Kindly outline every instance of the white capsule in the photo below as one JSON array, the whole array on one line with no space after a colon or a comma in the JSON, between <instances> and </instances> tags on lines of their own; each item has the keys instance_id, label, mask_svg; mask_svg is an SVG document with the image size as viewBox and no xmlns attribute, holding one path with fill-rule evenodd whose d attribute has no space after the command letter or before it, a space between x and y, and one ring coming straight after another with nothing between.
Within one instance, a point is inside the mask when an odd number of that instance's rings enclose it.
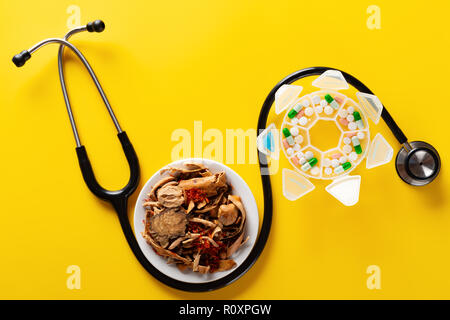
<instances>
[{"instance_id":1,"label":"white capsule","mask_svg":"<svg viewBox=\"0 0 450 320\"><path fill-rule=\"evenodd\" d=\"M346 117L347 121L351 122L354 121L354 116L351 114L350 114Z\"/></svg>"},{"instance_id":2,"label":"white capsule","mask_svg":"<svg viewBox=\"0 0 450 320\"><path fill-rule=\"evenodd\" d=\"M339 109L339 105L334 99L330 104L330 105L333 109L337 110Z\"/></svg>"},{"instance_id":3,"label":"white capsule","mask_svg":"<svg viewBox=\"0 0 450 320\"><path fill-rule=\"evenodd\" d=\"M298 118L294 117L295 118L291 119L291 122L294 124L298 124L299 120Z\"/></svg>"},{"instance_id":4,"label":"white capsule","mask_svg":"<svg viewBox=\"0 0 450 320\"><path fill-rule=\"evenodd\" d=\"M349 159L352 161L356 161L358 157L359 156L355 153L357 152L351 152L349 156Z\"/></svg>"},{"instance_id":5,"label":"white capsule","mask_svg":"<svg viewBox=\"0 0 450 320\"><path fill-rule=\"evenodd\" d=\"M324 109L324 111L326 115L331 115L333 112L333 108L330 106L326 106Z\"/></svg>"},{"instance_id":6,"label":"white capsule","mask_svg":"<svg viewBox=\"0 0 450 320\"><path fill-rule=\"evenodd\" d=\"M306 108L307 107L309 107L310 103L311 102L307 99L304 100L300 103Z\"/></svg>"},{"instance_id":7,"label":"white capsule","mask_svg":"<svg viewBox=\"0 0 450 320\"><path fill-rule=\"evenodd\" d=\"M309 117L313 115L314 113L314 111L312 107L309 107L305 109L305 115Z\"/></svg>"},{"instance_id":8,"label":"white capsule","mask_svg":"<svg viewBox=\"0 0 450 320\"><path fill-rule=\"evenodd\" d=\"M286 151L289 156L292 156L294 153L294 149L290 147L290 149L289 147Z\"/></svg>"},{"instance_id":9,"label":"white capsule","mask_svg":"<svg viewBox=\"0 0 450 320\"><path fill-rule=\"evenodd\" d=\"M305 126L307 124L308 120L306 117L302 116L299 120L299 124L302 126Z\"/></svg>"},{"instance_id":10,"label":"white capsule","mask_svg":"<svg viewBox=\"0 0 450 320\"><path fill-rule=\"evenodd\" d=\"M339 164L339 160L335 159L332 159L331 161L331 165L334 169L335 168L338 166L339 166L340 162Z\"/></svg>"},{"instance_id":11,"label":"white capsule","mask_svg":"<svg viewBox=\"0 0 450 320\"><path fill-rule=\"evenodd\" d=\"M344 172L344 168L342 166L338 166L340 167L336 167L334 170L335 175L336 174L340 174L340 173Z\"/></svg>"},{"instance_id":12,"label":"white capsule","mask_svg":"<svg viewBox=\"0 0 450 320\"><path fill-rule=\"evenodd\" d=\"M307 151L306 153L305 151L305 156L307 160L309 160L313 158L314 156L313 152L311 151Z\"/></svg>"},{"instance_id":13,"label":"white capsule","mask_svg":"<svg viewBox=\"0 0 450 320\"><path fill-rule=\"evenodd\" d=\"M352 131L357 129L357 126L355 122L349 122L348 127L348 129Z\"/></svg>"},{"instance_id":14,"label":"white capsule","mask_svg":"<svg viewBox=\"0 0 450 320\"><path fill-rule=\"evenodd\" d=\"M300 151L301 147L300 145L296 143L293 148L294 151Z\"/></svg>"},{"instance_id":15,"label":"white capsule","mask_svg":"<svg viewBox=\"0 0 450 320\"><path fill-rule=\"evenodd\" d=\"M364 132L358 132L357 135L358 139L360 139L361 140L365 138L365 136Z\"/></svg>"},{"instance_id":16,"label":"white capsule","mask_svg":"<svg viewBox=\"0 0 450 320\"><path fill-rule=\"evenodd\" d=\"M308 160L304 157L301 157L299 160L300 165L302 165L306 163L307 161Z\"/></svg>"},{"instance_id":17,"label":"white capsule","mask_svg":"<svg viewBox=\"0 0 450 320\"><path fill-rule=\"evenodd\" d=\"M319 104L321 99L320 98L318 95L316 95L312 98L312 102L316 105Z\"/></svg>"},{"instance_id":18,"label":"white capsule","mask_svg":"<svg viewBox=\"0 0 450 320\"><path fill-rule=\"evenodd\" d=\"M353 149L352 148L349 144L345 144L347 145L344 145L342 149L343 149L344 153L348 154L352 152Z\"/></svg>"},{"instance_id":19,"label":"white capsule","mask_svg":"<svg viewBox=\"0 0 450 320\"><path fill-rule=\"evenodd\" d=\"M321 106L316 106L315 109L316 113L320 114L321 113L323 112L323 107Z\"/></svg>"},{"instance_id":20,"label":"white capsule","mask_svg":"<svg viewBox=\"0 0 450 320\"><path fill-rule=\"evenodd\" d=\"M295 138L295 142L298 144L301 144L303 141L303 136L299 135L298 134Z\"/></svg>"},{"instance_id":21,"label":"white capsule","mask_svg":"<svg viewBox=\"0 0 450 320\"><path fill-rule=\"evenodd\" d=\"M339 159L339 162L342 164L346 162L347 162L347 157L343 156L342 155Z\"/></svg>"},{"instance_id":22,"label":"white capsule","mask_svg":"<svg viewBox=\"0 0 450 320\"><path fill-rule=\"evenodd\" d=\"M323 162L323 166L326 167L330 167L331 165L331 160L328 158L324 158Z\"/></svg>"},{"instance_id":23,"label":"white capsule","mask_svg":"<svg viewBox=\"0 0 450 320\"><path fill-rule=\"evenodd\" d=\"M339 116L342 118L346 118L348 114L347 110L345 109L341 109L339 112Z\"/></svg>"},{"instance_id":24,"label":"white capsule","mask_svg":"<svg viewBox=\"0 0 450 320\"><path fill-rule=\"evenodd\" d=\"M348 137L344 137L343 142L348 145L349 144L351 143L351 139Z\"/></svg>"},{"instance_id":25,"label":"white capsule","mask_svg":"<svg viewBox=\"0 0 450 320\"><path fill-rule=\"evenodd\" d=\"M320 101L320 107L321 105L324 109L328 104L327 101L323 99Z\"/></svg>"},{"instance_id":26,"label":"white capsule","mask_svg":"<svg viewBox=\"0 0 450 320\"><path fill-rule=\"evenodd\" d=\"M331 175L332 173L332 169L329 167L328 167L324 169L325 174L327 175Z\"/></svg>"},{"instance_id":27,"label":"white capsule","mask_svg":"<svg viewBox=\"0 0 450 320\"><path fill-rule=\"evenodd\" d=\"M292 127L290 130L291 135L295 137L296 136L299 134L299 129L296 127Z\"/></svg>"},{"instance_id":28,"label":"white capsule","mask_svg":"<svg viewBox=\"0 0 450 320\"><path fill-rule=\"evenodd\" d=\"M355 111L354 107L350 106L349 108L348 106L347 112L348 110L348 114L353 114L354 110Z\"/></svg>"}]
</instances>

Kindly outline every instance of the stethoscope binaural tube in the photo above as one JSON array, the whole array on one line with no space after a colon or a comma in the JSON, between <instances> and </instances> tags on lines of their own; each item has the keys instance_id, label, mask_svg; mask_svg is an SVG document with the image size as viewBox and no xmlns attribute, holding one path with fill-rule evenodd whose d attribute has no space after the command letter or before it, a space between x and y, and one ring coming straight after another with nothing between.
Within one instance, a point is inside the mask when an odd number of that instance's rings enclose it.
<instances>
[{"instance_id":1,"label":"stethoscope binaural tube","mask_svg":"<svg viewBox=\"0 0 450 320\"><path fill-rule=\"evenodd\" d=\"M397 155L395 164L397 173L402 180L407 183L414 186L422 186L428 184L436 178L440 170L441 164L440 157L436 149L428 143L421 141L417 141L409 142L406 136L394 120L384 105L381 116L384 121L397 140L402 146ZM320 67L312 67L297 71L289 75L279 82L271 91L264 102L260 115L258 123L258 131L265 129L267 122L268 114L275 98L276 91L284 84L290 84L296 81L309 76L319 75L328 70L335 70L341 72L348 83L361 92L372 94L374 93L359 80L346 72L334 68ZM260 161L260 165L267 160L264 154L259 153Z\"/></svg>"}]
</instances>

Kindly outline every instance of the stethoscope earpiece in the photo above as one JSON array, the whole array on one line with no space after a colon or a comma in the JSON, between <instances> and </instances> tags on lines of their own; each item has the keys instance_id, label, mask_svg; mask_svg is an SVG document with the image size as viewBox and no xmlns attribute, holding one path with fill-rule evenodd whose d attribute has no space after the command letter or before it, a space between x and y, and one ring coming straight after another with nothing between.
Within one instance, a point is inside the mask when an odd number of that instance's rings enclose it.
<instances>
[{"instance_id":1,"label":"stethoscope earpiece","mask_svg":"<svg viewBox=\"0 0 450 320\"><path fill-rule=\"evenodd\" d=\"M87 23L86 28L87 31L90 32L97 32L99 33L105 30L105 23L101 20L95 20L95 21Z\"/></svg>"},{"instance_id":2,"label":"stethoscope earpiece","mask_svg":"<svg viewBox=\"0 0 450 320\"><path fill-rule=\"evenodd\" d=\"M441 164L440 157L436 149L428 143L421 141L405 142L399 151L396 158L396 169L398 174L403 181L414 186L423 186L428 184L434 180L440 171Z\"/></svg>"}]
</instances>

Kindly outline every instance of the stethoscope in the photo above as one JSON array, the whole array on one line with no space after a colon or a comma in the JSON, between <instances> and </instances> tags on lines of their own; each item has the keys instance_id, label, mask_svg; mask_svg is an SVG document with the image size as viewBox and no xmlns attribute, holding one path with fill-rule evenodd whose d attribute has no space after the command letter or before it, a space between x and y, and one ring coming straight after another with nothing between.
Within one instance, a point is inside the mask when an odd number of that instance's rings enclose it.
<instances>
[{"instance_id":1,"label":"stethoscope","mask_svg":"<svg viewBox=\"0 0 450 320\"><path fill-rule=\"evenodd\" d=\"M61 87L69 118L76 143L76 151L81 171L85 182L91 192L96 196L111 203L118 215L122 230L133 253L146 271L163 283L169 286L180 290L197 292L214 290L225 286L237 280L251 268L262 252L266 244L270 232L273 213L273 202L270 178L268 174L269 161L264 153L258 151L264 198L264 212L262 226L257 240L247 258L236 268L230 273L219 279L204 283L189 283L173 279L156 269L147 259L141 250L136 239L127 215L127 207L128 199L138 186L140 175L139 162L134 149L125 131L123 131L115 115L95 73L83 54L72 44L68 41L71 36L84 31L93 32L102 32L105 28L105 24L100 19L83 26L72 29L62 38L51 38L44 40L14 56L12 60L17 67L22 67L35 51L48 44L55 43L60 45L58 53L58 69ZM97 181L85 147L81 143L67 92L63 67L63 54L65 46L71 49L81 61L88 71L100 94L118 133L117 135L122 146L130 168L130 178L125 187L119 190L111 191L103 188ZM397 156L396 163L397 172L404 181L412 185L425 185L432 181L438 174L440 167L440 159L436 150L430 145L421 141L408 142L406 137L385 108L381 116L402 146ZM331 68L319 67L298 70L280 81L271 91L264 102L258 120L258 132L266 128L269 113L275 98L275 94L280 87L285 84L290 84L302 78L321 74ZM347 73L341 71L347 81L359 91L372 94L370 90L361 82Z\"/></svg>"}]
</instances>

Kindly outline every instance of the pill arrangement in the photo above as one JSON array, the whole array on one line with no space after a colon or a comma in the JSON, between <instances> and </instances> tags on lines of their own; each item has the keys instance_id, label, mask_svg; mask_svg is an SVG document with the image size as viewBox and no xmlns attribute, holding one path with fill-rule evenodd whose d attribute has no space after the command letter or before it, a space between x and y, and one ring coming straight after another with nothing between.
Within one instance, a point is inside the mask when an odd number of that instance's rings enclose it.
<instances>
[{"instance_id":1,"label":"pill arrangement","mask_svg":"<svg viewBox=\"0 0 450 320\"><path fill-rule=\"evenodd\" d=\"M283 194L289 201L294 201L313 191L316 187L311 178L332 181L324 188L327 192L345 206L352 206L358 203L362 176L349 174L366 158L366 168L371 169L387 163L393 158L393 149L379 132L371 142L368 121L369 117L373 123L377 124L381 116L383 106L378 98L374 95L362 92L355 93L359 104L347 96L335 90L345 90L350 88L341 71L330 69L325 71L310 84L320 90L301 96L304 87L294 84L284 84L276 90L274 102L276 115L286 112L280 128L273 122L259 133L257 139L258 151L268 156L268 159L279 160L279 152L281 148L295 170L283 168L282 173Z\"/></svg>"},{"instance_id":2,"label":"pill arrangement","mask_svg":"<svg viewBox=\"0 0 450 320\"><path fill-rule=\"evenodd\" d=\"M330 90L321 90L303 96L297 99L287 111L282 123L281 136L282 148L290 163L301 173L307 177L319 179L332 179L349 173L360 163L365 156L369 145L370 134L365 115L357 103L341 93ZM310 129L320 120L333 120L341 133L340 139L336 142L337 146L329 150L321 150L311 144ZM325 136L321 139L332 138Z\"/></svg>"}]
</instances>

